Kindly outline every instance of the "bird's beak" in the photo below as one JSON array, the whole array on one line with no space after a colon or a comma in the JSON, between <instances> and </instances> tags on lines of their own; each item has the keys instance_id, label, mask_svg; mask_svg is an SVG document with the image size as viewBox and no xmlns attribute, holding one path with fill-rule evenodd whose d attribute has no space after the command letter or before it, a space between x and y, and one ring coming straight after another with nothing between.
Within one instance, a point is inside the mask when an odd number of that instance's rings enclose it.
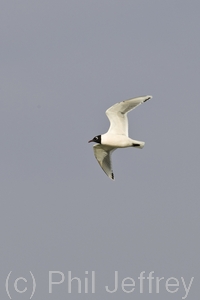
<instances>
[{"instance_id":1,"label":"bird's beak","mask_svg":"<svg viewBox=\"0 0 200 300\"><path fill-rule=\"evenodd\" d=\"M93 142L93 140L89 140L88 143Z\"/></svg>"}]
</instances>

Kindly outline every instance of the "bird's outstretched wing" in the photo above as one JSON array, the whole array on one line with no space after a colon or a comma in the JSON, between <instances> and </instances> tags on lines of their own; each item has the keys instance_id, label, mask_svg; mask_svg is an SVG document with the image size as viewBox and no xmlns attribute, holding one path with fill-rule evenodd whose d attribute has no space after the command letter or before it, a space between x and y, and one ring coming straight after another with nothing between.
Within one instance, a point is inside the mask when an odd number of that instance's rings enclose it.
<instances>
[{"instance_id":1,"label":"bird's outstretched wing","mask_svg":"<svg viewBox=\"0 0 200 300\"><path fill-rule=\"evenodd\" d=\"M113 180L114 180L114 174L112 168L111 159L111 155L112 153L116 148L111 147L99 144L96 144L93 146L94 154L99 164L103 170L107 175L107 176Z\"/></svg>"},{"instance_id":2,"label":"bird's outstretched wing","mask_svg":"<svg viewBox=\"0 0 200 300\"><path fill-rule=\"evenodd\" d=\"M110 126L108 132L114 134L120 134L128 136L128 122L127 113L142 103L152 98L152 96L141 96L143 97L139 97L123 101L115 104L111 107L106 110L106 114L110 122Z\"/></svg>"}]
</instances>

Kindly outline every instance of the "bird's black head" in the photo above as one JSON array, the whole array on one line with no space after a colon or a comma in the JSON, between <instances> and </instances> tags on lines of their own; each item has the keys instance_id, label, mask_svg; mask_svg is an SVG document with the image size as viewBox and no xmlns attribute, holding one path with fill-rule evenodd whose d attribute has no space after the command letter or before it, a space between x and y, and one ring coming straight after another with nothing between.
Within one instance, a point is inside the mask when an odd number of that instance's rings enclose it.
<instances>
[{"instance_id":1,"label":"bird's black head","mask_svg":"<svg viewBox=\"0 0 200 300\"><path fill-rule=\"evenodd\" d=\"M88 143L91 142L93 142L101 144L101 135L97 135L99 136L95 136L92 140L88 141Z\"/></svg>"}]
</instances>

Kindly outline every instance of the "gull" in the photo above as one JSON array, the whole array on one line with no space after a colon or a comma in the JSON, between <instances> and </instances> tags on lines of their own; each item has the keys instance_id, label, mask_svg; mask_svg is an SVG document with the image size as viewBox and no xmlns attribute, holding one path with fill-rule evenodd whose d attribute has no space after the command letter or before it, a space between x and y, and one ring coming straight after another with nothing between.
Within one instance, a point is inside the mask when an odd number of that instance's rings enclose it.
<instances>
[{"instance_id":1,"label":"gull","mask_svg":"<svg viewBox=\"0 0 200 300\"><path fill-rule=\"evenodd\" d=\"M139 105L146 101L151 99L153 96L142 96L123 101L115 104L106 110L106 114L110 122L110 126L107 133L96 136L91 140L87 143L93 142L97 143L93 146L94 154L100 166L110 179L114 180L114 174L112 169L111 156L112 152L118 148L133 147L143 149L145 142L134 140L128 137L128 122L127 113L135 108Z\"/></svg>"}]
</instances>

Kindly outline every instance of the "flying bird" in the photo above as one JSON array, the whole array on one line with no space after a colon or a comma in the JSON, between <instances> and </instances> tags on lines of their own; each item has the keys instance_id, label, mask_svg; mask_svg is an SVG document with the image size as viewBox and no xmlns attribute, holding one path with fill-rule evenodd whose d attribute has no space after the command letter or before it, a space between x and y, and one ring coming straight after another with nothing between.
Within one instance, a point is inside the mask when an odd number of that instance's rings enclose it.
<instances>
[{"instance_id":1,"label":"flying bird","mask_svg":"<svg viewBox=\"0 0 200 300\"><path fill-rule=\"evenodd\" d=\"M93 142L97 143L93 146L94 154L99 164L108 177L114 180L114 174L112 169L111 156L112 152L118 148L134 147L142 149L145 144L145 142L134 140L128 137L128 122L127 113L135 108L142 103L152 98L152 96L142 96L120 102L115 104L106 110L106 114L110 122L110 126L108 131L104 134L98 135L88 142Z\"/></svg>"}]
</instances>

